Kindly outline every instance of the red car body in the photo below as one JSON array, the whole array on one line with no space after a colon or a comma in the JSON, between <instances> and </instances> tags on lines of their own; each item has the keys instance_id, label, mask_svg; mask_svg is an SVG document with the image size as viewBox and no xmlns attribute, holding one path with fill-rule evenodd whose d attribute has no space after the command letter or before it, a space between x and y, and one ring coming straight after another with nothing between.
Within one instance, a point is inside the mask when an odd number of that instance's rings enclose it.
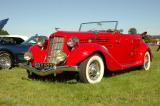
<instances>
[{"instance_id":1,"label":"red car body","mask_svg":"<svg viewBox=\"0 0 160 106\"><path fill-rule=\"evenodd\" d=\"M45 43L43 47L41 47L37 45L32 46L29 50L30 51L32 55L32 59L30 60L32 64L31 67L35 69L35 63L52 63L53 59L51 58L56 58L51 54L56 54L55 51L59 50L64 53L65 53L65 59L59 63L55 64L56 67L61 66L74 67L75 65L77 69L81 74L81 70L83 70L80 65L85 61L90 61L86 59L90 59L93 55L97 54L99 54L95 56L99 56L102 60L105 68L105 70L112 71L120 71L129 68L139 66L143 66L145 63L145 54L149 52L149 65L152 58L151 50L150 49L147 44L143 41L142 36L142 34L130 33L132 34L124 34L116 30L112 31L111 30L107 31L79 31L75 32L71 31L58 31L50 35L49 39ZM88 78L86 74L87 72L85 70L81 78L83 82L96 83L101 81L96 81L92 74L91 78L93 82L87 79ZM95 72L96 68L97 70L101 68L102 63L97 60L95 60L93 65L97 65L96 66L92 66L90 70ZM79 40L74 42L76 42L73 47L68 47L68 43L71 38L75 38ZM29 68L26 69L31 70L32 70L33 73L44 76L49 74L40 74L36 72ZM65 71L64 70L60 68L61 69L53 69L53 70L50 74L53 72L56 74L57 70ZM99 74L100 70L96 72L95 76ZM88 64L89 63L85 62L84 64ZM40 71L43 69L37 69ZM52 40L55 39L57 40ZM103 69L103 64L102 67Z\"/></svg>"}]
</instances>

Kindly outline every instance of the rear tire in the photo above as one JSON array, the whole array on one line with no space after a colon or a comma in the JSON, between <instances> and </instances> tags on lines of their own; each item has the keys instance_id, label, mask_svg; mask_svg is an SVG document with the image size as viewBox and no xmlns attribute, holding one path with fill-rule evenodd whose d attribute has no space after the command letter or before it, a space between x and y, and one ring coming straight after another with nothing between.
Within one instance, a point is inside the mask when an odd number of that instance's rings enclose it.
<instances>
[{"instance_id":1,"label":"rear tire","mask_svg":"<svg viewBox=\"0 0 160 106\"><path fill-rule=\"evenodd\" d=\"M13 62L12 59L13 61L11 54L7 52L3 51L0 51L0 68L3 69L8 69L12 67L13 66Z\"/></svg>"},{"instance_id":2,"label":"rear tire","mask_svg":"<svg viewBox=\"0 0 160 106\"><path fill-rule=\"evenodd\" d=\"M102 80L104 73L104 64L103 60L101 56L97 54L95 54L93 55L87 59L83 61L80 65L80 80L85 83L90 83L92 84L100 82Z\"/></svg>"},{"instance_id":3,"label":"rear tire","mask_svg":"<svg viewBox=\"0 0 160 106\"><path fill-rule=\"evenodd\" d=\"M142 66L142 69L147 71L148 70L150 69L150 65L151 61L150 57L150 53L147 51L144 56L144 62Z\"/></svg>"}]
</instances>

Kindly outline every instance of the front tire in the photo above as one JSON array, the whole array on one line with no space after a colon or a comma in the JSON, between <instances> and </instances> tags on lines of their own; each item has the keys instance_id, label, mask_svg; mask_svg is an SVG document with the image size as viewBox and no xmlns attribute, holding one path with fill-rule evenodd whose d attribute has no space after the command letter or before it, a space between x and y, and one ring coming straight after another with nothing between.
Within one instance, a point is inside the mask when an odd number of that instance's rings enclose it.
<instances>
[{"instance_id":1,"label":"front tire","mask_svg":"<svg viewBox=\"0 0 160 106\"><path fill-rule=\"evenodd\" d=\"M12 60L12 56L7 52L1 51L0 54L0 68L3 69L7 69L11 68L13 64Z\"/></svg>"},{"instance_id":2,"label":"front tire","mask_svg":"<svg viewBox=\"0 0 160 106\"><path fill-rule=\"evenodd\" d=\"M97 54L93 55L84 61L80 64L80 79L82 82L94 84L95 83L97 83L101 81L103 77L104 73L104 64L103 60L101 56Z\"/></svg>"},{"instance_id":3,"label":"front tire","mask_svg":"<svg viewBox=\"0 0 160 106\"><path fill-rule=\"evenodd\" d=\"M150 58L150 53L147 51L144 56L144 62L142 66L142 69L147 71L148 70L150 69L151 59L150 60L151 56Z\"/></svg>"}]
</instances>

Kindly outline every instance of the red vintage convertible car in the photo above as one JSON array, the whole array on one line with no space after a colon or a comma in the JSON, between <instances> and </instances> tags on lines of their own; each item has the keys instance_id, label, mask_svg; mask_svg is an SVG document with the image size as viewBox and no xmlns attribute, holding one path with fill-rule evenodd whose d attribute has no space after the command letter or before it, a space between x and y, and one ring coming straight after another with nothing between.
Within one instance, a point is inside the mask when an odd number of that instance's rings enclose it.
<instances>
[{"instance_id":1,"label":"red vintage convertible car","mask_svg":"<svg viewBox=\"0 0 160 106\"><path fill-rule=\"evenodd\" d=\"M27 71L30 78L32 75L45 76L52 74L56 75L61 72L70 71L76 71L79 73L79 77L82 82L89 83L97 83L101 81L103 77L105 71L120 71L128 68L140 66L145 70L149 70L152 57L151 51L147 44L146 45L142 38L143 34L137 34L135 29L130 30L128 34L124 34L119 30L117 29L118 21L103 21L99 22L94 22L82 23L80 26L79 31L75 32L67 31L58 31L50 35L49 40L45 41L43 39L39 39L39 42L35 45L31 47L27 53L25 53L24 58L29 62L26 64L21 64L21 66L28 70Z\"/></svg>"}]
</instances>

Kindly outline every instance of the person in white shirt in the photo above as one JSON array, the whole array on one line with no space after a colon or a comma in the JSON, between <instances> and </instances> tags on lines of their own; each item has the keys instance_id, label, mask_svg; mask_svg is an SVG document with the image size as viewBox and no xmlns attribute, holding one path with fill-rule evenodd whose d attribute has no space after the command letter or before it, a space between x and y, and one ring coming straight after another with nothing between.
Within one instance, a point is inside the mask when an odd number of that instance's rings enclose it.
<instances>
[{"instance_id":1,"label":"person in white shirt","mask_svg":"<svg viewBox=\"0 0 160 106\"><path fill-rule=\"evenodd\" d=\"M157 47L158 45L157 51L159 51L160 49L160 42L158 40L157 42Z\"/></svg>"}]
</instances>

